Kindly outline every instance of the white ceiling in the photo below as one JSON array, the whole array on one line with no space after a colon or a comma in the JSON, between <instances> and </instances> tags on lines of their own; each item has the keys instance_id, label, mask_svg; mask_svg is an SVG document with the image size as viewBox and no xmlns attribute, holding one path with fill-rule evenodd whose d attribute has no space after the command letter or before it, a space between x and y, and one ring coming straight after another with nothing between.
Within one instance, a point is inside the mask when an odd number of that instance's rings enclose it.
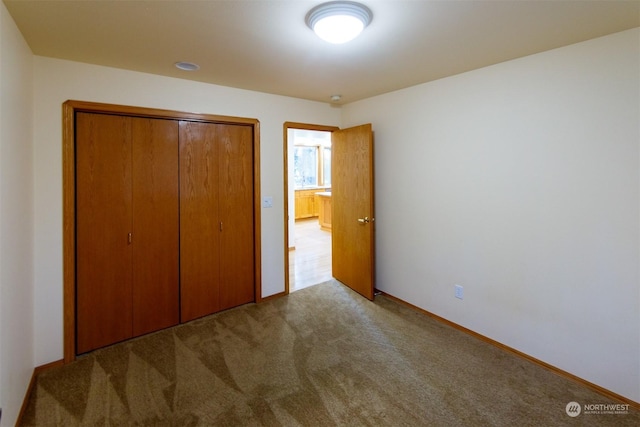
<instances>
[{"instance_id":1,"label":"white ceiling","mask_svg":"<svg viewBox=\"0 0 640 427\"><path fill-rule=\"evenodd\" d=\"M640 26L640 0L625 1L507 0L498 1L414 0L362 0L374 13L372 24L357 38L346 45L331 45L317 38L305 23L305 14L322 0L305 0L115 1L3 0L34 54L151 73L330 103L330 95L341 94L345 103L612 33ZM202 67L196 72L179 71L172 65L178 61L195 62Z\"/></svg>"}]
</instances>

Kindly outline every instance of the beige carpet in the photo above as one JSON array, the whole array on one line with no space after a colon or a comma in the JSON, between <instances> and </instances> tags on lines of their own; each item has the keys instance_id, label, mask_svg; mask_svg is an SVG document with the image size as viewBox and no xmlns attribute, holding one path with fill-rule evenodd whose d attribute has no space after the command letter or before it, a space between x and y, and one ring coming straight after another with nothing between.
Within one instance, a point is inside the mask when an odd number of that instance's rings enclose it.
<instances>
[{"instance_id":1,"label":"beige carpet","mask_svg":"<svg viewBox=\"0 0 640 427\"><path fill-rule=\"evenodd\" d=\"M639 426L640 414L632 409L625 415L604 415L582 414L573 419L564 412L567 403L597 404L614 402L582 386L456 330L379 295L373 304L333 280L257 305L247 305L88 354L68 365L40 374L23 418L23 425L259 426L385 425L390 426L559 426L564 425Z\"/></svg>"}]
</instances>

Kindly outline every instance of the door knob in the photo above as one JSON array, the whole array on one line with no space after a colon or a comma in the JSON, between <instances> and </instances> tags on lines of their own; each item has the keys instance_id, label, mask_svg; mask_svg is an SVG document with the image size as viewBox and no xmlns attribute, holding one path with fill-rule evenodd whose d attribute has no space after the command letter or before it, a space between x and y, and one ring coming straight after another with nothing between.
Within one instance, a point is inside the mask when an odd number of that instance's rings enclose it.
<instances>
[{"instance_id":1,"label":"door knob","mask_svg":"<svg viewBox=\"0 0 640 427\"><path fill-rule=\"evenodd\" d=\"M365 217L363 218L359 218L358 221L359 223L366 224L370 222L370 221L369 217Z\"/></svg>"}]
</instances>

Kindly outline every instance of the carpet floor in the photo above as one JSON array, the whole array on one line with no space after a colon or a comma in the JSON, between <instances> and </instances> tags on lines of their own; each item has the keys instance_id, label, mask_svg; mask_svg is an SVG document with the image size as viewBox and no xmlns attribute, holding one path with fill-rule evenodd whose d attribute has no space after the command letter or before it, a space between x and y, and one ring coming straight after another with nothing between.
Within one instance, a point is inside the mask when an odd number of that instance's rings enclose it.
<instances>
[{"instance_id":1,"label":"carpet floor","mask_svg":"<svg viewBox=\"0 0 640 427\"><path fill-rule=\"evenodd\" d=\"M93 352L78 358L74 363L45 371L37 377L21 423L25 426L126 425L157 426L556 426L568 425L640 426L640 413L632 408L625 414L581 414L574 418L566 414L567 403L596 404L617 403L583 386L457 330L383 296L377 296L374 303L366 300L334 280L262 303L246 305Z\"/></svg>"}]
</instances>

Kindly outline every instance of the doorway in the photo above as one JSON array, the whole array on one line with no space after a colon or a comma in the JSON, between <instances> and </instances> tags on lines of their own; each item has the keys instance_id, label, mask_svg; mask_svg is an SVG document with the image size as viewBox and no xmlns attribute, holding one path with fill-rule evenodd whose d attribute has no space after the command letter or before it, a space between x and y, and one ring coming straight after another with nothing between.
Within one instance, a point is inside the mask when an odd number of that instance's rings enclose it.
<instances>
[{"instance_id":1,"label":"doorway","mask_svg":"<svg viewBox=\"0 0 640 427\"><path fill-rule=\"evenodd\" d=\"M297 123L285 123L284 129L285 201L286 217L285 232L285 278L286 294L332 279L331 207L331 133L339 128Z\"/></svg>"},{"instance_id":2,"label":"doorway","mask_svg":"<svg viewBox=\"0 0 640 427\"><path fill-rule=\"evenodd\" d=\"M295 231L296 212L306 212L308 217L315 217L315 211L307 205L302 203L296 210L295 176L291 177L294 167L294 153L289 151L290 130L324 131L330 133L331 143L330 154L331 172L330 191L318 191L328 189L316 187L310 190L311 196L318 199L318 226L322 226L329 222L332 235L331 242L331 276L353 290L370 300L374 300L375 278L375 219L374 212L373 133L371 123L343 129L331 127L285 122L284 127L284 173L285 269L285 294L290 293L290 246L295 250ZM320 181L308 180L305 176L297 178L309 186ZM322 205L321 201L329 201L328 205ZM294 234L293 239L290 238L290 232ZM322 283L321 279L314 284ZM295 209L290 211L290 205Z\"/></svg>"}]
</instances>

